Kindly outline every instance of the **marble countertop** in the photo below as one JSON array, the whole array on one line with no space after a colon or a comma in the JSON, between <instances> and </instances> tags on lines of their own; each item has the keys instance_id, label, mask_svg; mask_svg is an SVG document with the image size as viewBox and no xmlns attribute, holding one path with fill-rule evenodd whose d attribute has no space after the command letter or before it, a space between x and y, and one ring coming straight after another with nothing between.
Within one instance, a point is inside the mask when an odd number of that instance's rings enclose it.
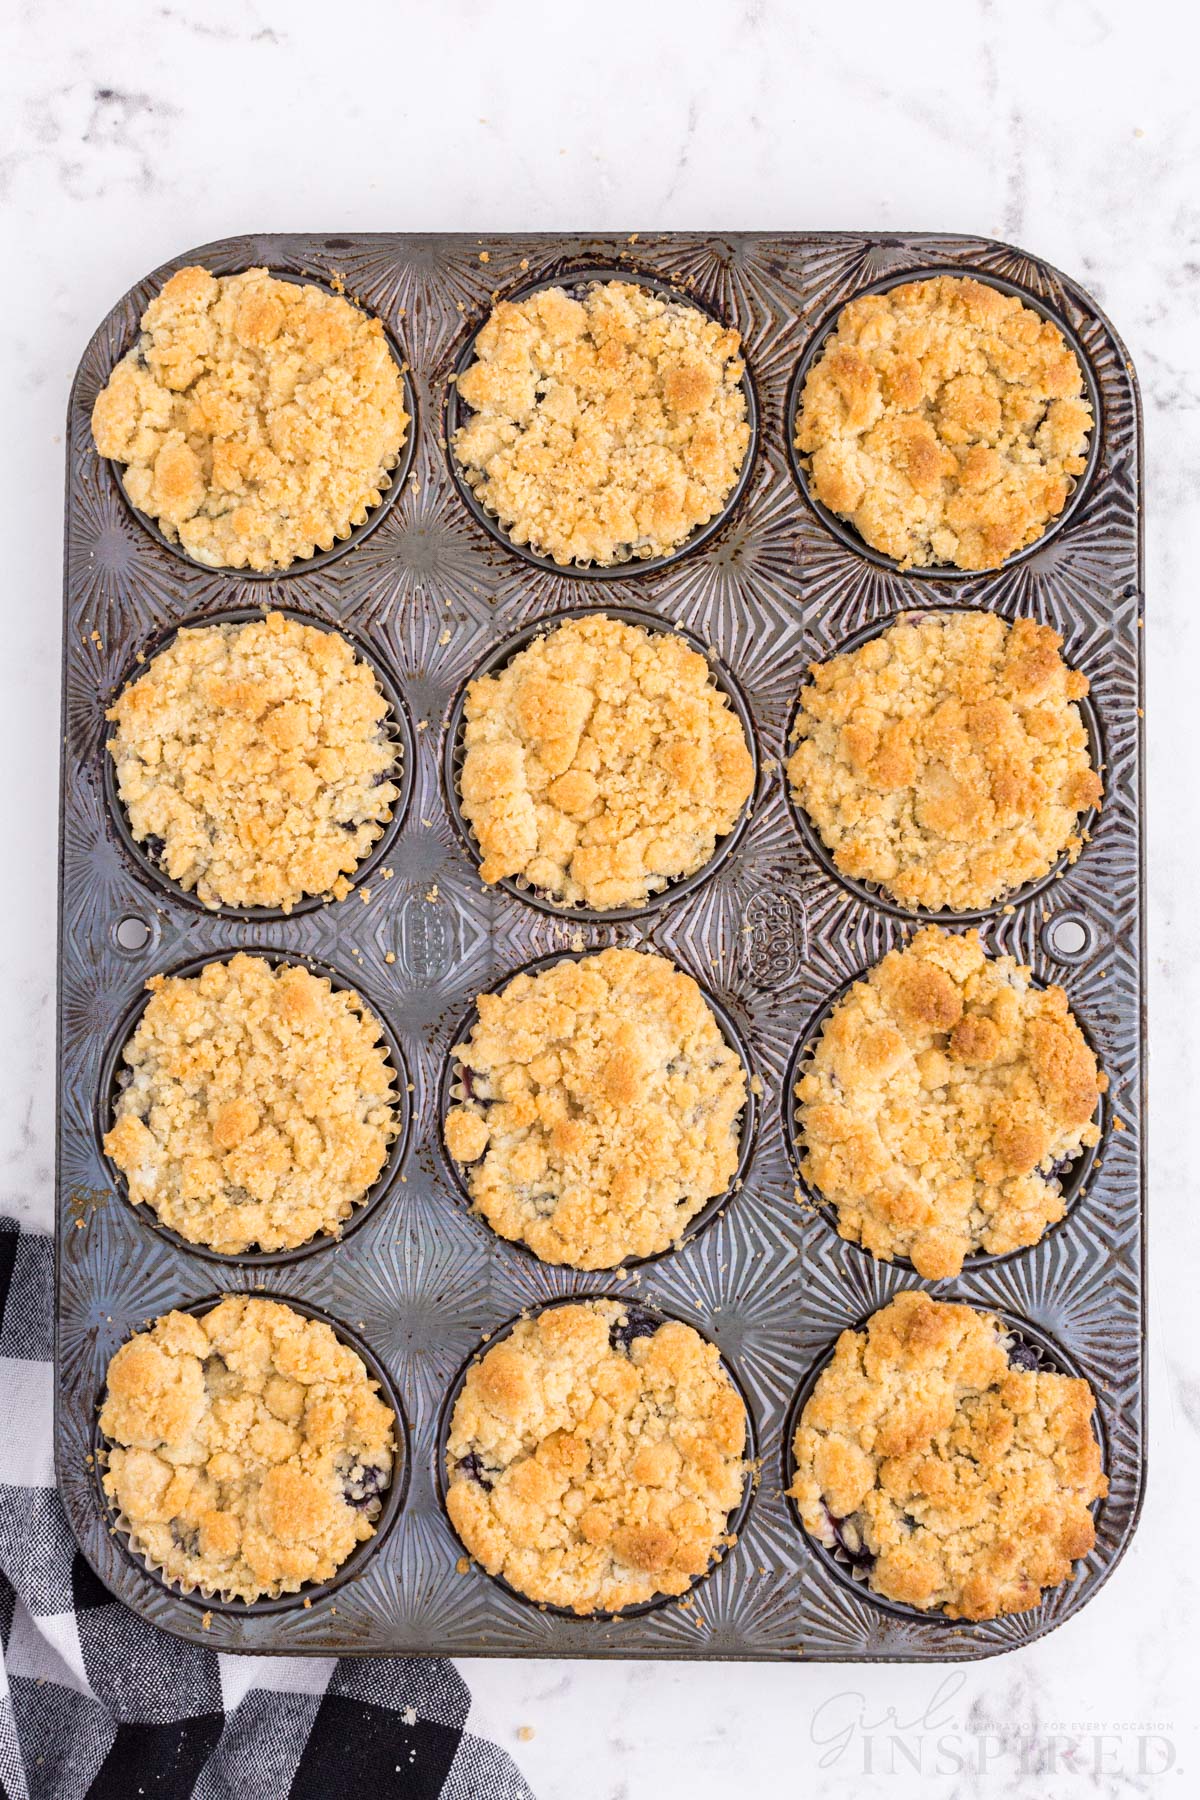
<instances>
[{"instance_id":1,"label":"marble countertop","mask_svg":"<svg viewBox=\"0 0 1200 1800\"><path fill-rule=\"evenodd\" d=\"M1157 1255L1151 1269L1152 1480L1140 1533L1124 1563L1086 1612L1032 1649L967 1669L475 1662L463 1666L474 1696L472 1726L510 1749L540 1800L717 1800L733 1791L943 1797L1183 1794L1198 1780L1196 1604L1185 1496L1200 1484L1200 1335L1194 1331L1200 1228L1189 1183L1187 1123L1200 1074L1200 994L1184 931L1200 869L1200 773L1186 696L1200 635L1187 558L1200 552L1200 368L1194 350L1200 211L1191 46L1161 7L1106 0L937 0L916 10L863 0L852 15L761 0L667 8L614 0L597 15L528 0L457 0L344 15L309 0L211 0L203 9L123 0L18 7L0 69L0 192L10 249L9 330L1 346L7 424L0 434L7 545L4 736L6 883L0 944L8 1026L0 1040L4 1210L51 1224L62 424L68 381L93 325L140 274L180 248L246 229L855 228L960 230L1018 241L1086 284L1123 333L1141 377L1147 429L1151 974L1155 1035L1152 1188Z\"/></svg>"}]
</instances>

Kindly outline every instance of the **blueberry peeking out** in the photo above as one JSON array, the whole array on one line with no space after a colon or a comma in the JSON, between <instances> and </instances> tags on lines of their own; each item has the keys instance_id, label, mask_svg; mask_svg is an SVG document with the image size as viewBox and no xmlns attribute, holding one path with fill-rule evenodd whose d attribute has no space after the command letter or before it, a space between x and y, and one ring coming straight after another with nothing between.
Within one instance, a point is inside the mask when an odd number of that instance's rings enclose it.
<instances>
[{"instance_id":1,"label":"blueberry peeking out","mask_svg":"<svg viewBox=\"0 0 1200 1800\"><path fill-rule=\"evenodd\" d=\"M491 1491L495 1482L476 1452L470 1452L457 1462L457 1473L475 1482L487 1491Z\"/></svg>"},{"instance_id":2,"label":"blueberry peeking out","mask_svg":"<svg viewBox=\"0 0 1200 1800\"><path fill-rule=\"evenodd\" d=\"M159 864L166 848L165 839L150 833L141 840L142 848L151 861Z\"/></svg>"},{"instance_id":3,"label":"blueberry peeking out","mask_svg":"<svg viewBox=\"0 0 1200 1800\"><path fill-rule=\"evenodd\" d=\"M338 1472L342 1482L342 1492L345 1503L356 1510L364 1511L378 1506L380 1497L388 1485L388 1471L377 1465L364 1465L356 1459L350 1463L344 1459L338 1465Z\"/></svg>"},{"instance_id":4,"label":"blueberry peeking out","mask_svg":"<svg viewBox=\"0 0 1200 1800\"><path fill-rule=\"evenodd\" d=\"M173 1543L188 1556L196 1556L199 1550L198 1529L177 1516L170 1520L169 1527Z\"/></svg>"},{"instance_id":5,"label":"blueberry peeking out","mask_svg":"<svg viewBox=\"0 0 1200 1800\"><path fill-rule=\"evenodd\" d=\"M1007 1351L1009 1366L1013 1369L1032 1372L1037 1372L1040 1366L1040 1359L1036 1350L1022 1341L1014 1340L1009 1344Z\"/></svg>"},{"instance_id":6,"label":"blueberry peeking out","mask_svg":"<svg viewBox=\"0 0 1200 1800\"><path fill-rule=\"evenodd\" d=\"M825 1516L836 1544L855 1568L867 1569L874 1565L876 1557L867 1547L862 1535L852 1518L840 1518L835 1516L825 1507Z\"/></svg>"},{"instance_id":7,"label":"blueberry peeking out","mask_svg":"<svg viewBox=\"0 0 1200 1800\"><path fill-rule=\"evenodd\" d=\"M636 1308L627 1307L624 1317L611 1325L609 1333L610 1344L613 1349L628 1354L632 1342L638 1338L652 1336L658 1331L660 1322Z\"/></svg>"}]
</instances>

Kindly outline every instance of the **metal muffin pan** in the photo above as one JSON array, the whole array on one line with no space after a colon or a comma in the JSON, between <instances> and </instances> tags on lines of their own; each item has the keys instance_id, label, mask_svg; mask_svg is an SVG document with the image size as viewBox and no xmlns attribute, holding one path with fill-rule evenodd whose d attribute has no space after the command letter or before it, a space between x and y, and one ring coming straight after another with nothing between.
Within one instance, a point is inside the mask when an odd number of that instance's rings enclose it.
<instances>
[{"instance_id":1,"label":"metal muffin pan","mask_svg":"<svg viewBox=\"0 0 1200 1800\"><path fill-rule=\"evenodd\" d=\"M1135 1529L1144 1477L1144 1006L1141 744L1142 523L1140 414L1135 376L1113 328L1076 284L1023 252L983 239L841 233L604 236L253 236L203 246L147 277L109 313L86 350L70 399L66 522L57 1285L57 1459L64 1504L86 1557L112 1592L160 1627L218 1649L269 1653L890 1660L977 1659L1032 1640L1081 1608L1112 1570ZM979 1264L932 1291L997 1311L1051 1342L1096 1388L1111 1493L1097 1513L1097 1546L1074 1580L1029 1612L977 1626L898 1612L848 1586L804 1535L782 1490L786 1427L796 1399L840 1332L919 1279L842 1241L812 1206L799 1204L784 1126L784 1078L808 1024L833 993L910 933L914 920L840 879L802 834L781 775L788 729L807 665L883 621L928 605L980 607L1052 622L1091 683L1107 793L1079 862L979 920L984 942L1064 985L1110 1079L1109 1126L1080 1204L1036 1248ZM535 960L614 943L651 945L694 975L736 1027L762 1086L756 1144L744 1184L684 1246L642 1267L586 1274L545 1266L469 1218L438 1141L446 1056L477 995ZM438 1456L447 1398L472 1353L525 1309L608 1292L688 1320L716 1343L749 1397L761 1466L736 1543L694 1593L629 1617L580 1619L537 1608L470 1568L442 1510ZM214 1290L262 1292L315 1308L371 1351L395 1389L409 1424L408 1484L392 1524L329 1594L320 1588L275 1606L210 1608L165 1586L130 1556L102 1503L95 1472L96 1407L112 1352L162 1311L212 1298ZM90 442L90 407L162 279L194 260L225 274L256 264L346 287L404 343L416 416L409 474L370 534L320 563L265 580L193 565L144 529ZM392 1033L412 1086L408 1150L396 1180L347 1233L279 1266L204 1256L143 1223L114 1186L96 1135L108 1053L150 974L246 947L317 960L356 985ZM368 897L249 919L209 913L156 876L126 842L106 791L104 710L146 647L183 623L279 604L348 633L398 687L412 724L411 799ZM747 707L761 775L748 820L720 864L630 917L541 909L520 892L484 888L452 810L446 722L467 680L520 632L606 602L690 631L718 660ZM513 549L463 501L442 433L450 378L494 300L550 278L612 269L665 282L741 330L759 430L738 506L658 569L634 562L597 584ZM1098 394L1095 469L1054 531L1002 569L986 575L896 571L834 531L803 497L791 459L788 394L821 326L857 291L945 266L1014 285L1070 328ZM1084 943L1052 955L1056 925L1080 924Z\"/></svg>"}]
</instances>

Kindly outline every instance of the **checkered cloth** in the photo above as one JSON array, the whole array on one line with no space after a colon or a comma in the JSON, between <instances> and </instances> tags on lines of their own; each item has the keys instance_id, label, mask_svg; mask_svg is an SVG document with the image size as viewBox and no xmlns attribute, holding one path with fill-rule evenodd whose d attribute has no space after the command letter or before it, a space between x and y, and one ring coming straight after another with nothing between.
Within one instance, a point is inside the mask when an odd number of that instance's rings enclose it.
<instances>
[{"instance_id":1,"label":"checkered cloth","mask_svg":"<svg viewBox=\"0 0 1200 1800\"><path fill-rule=\"evenodd\" d=\"M465 1731L469 1692L450 1662L431 1659L334 1660L237 1657L197 1648L158 1632L109 1596L77 1550L53 1482L53 1241L0 1218L0 1779L2 1800L278 1800L330 1800L349 1794L364 1800L533 1800L506 1753Z\"/></svg>"}]
</instances>

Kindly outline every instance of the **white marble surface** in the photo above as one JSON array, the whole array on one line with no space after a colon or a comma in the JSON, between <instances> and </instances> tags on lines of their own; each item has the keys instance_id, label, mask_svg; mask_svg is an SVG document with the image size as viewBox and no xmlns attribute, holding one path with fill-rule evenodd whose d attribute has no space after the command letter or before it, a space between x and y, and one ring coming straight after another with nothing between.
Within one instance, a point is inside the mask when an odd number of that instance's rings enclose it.
<instances>
[{"instance_id":1,"label":"white marble surface","mask_svg":"<svg viewBox=\"0 0 1200 1800\"><path fill-rule=\"evenodd\" d=\"M1032 1649L958 1674L904 1669L471 1663L475 1726L511 1749L541 1800L714 1800L737 1791L896 1796L1185 1794L1200 1791L1194 1496L1200 1483L1199 1233L1190 1152L1200 1066L1200 994L1191 935L1200 815L1193 671L1200 666L1200 611L1190 557L1200 555L1200 372L1195 351L1200 222L1195 25L1188 10L1126 0L942 0L918 7L863 0L852 8L612 1L594 8L504 0L359 8L302 0L225 0L164 6L148 0L40 0L14 8L0 67L0 193L8 254L0 490L5 506L4 843L1 1206L48 1226L52 1172L54 943L62 419L69 377L92 326L135 278L177 249L241 229L795 227L945 228L1005 236L1046 256L1088 284L1125 336L1141 375L1147 423L1154 1058L1151 1489L1138 1541L1108 1587L1075 1621ZM1055 1736L1065 1730L1080 1740L1070 1759Z\"/></svg>"}]
</instances>

